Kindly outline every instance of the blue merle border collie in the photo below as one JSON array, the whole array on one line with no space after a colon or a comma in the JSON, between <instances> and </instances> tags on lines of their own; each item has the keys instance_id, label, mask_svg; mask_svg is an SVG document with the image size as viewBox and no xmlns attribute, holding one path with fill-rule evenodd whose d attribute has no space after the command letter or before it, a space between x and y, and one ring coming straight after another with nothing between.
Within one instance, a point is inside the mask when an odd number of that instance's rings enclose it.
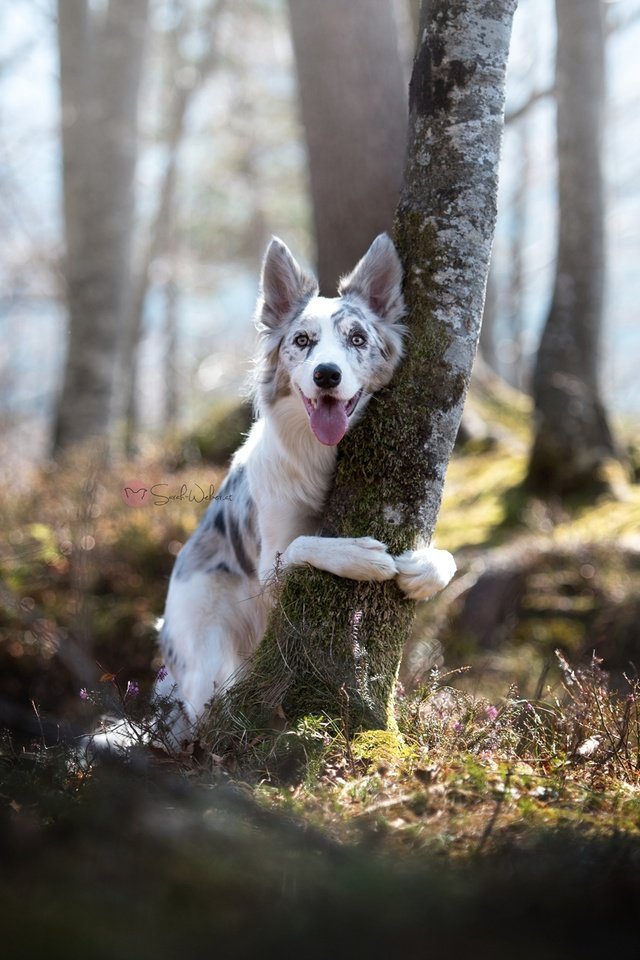
<instances>
[{"instance_id":1,"label":"blue merle border collie","mask_svg":"<svg viewBox=\"0 0 640 960\"><path fill-rule=\"evenodd\" d=\"M319 297L317 280L302 270L284 243L274 237L269 246L263 264L256 320L260 336L256 383L257 417L245 441L234 456L227 477L196 530L180 552L171 577L159 641L166 665L155 694L174 703L171 723L176 741L192 738L207 703L241 676L245 664L262 637L274 595L275 572L304 564L354 580L383 581L395 578L407 598L425 600L448 584L456 569L451 554L428 546L391 557L384 544L372 538L328 538L318 536L323 510L334 476L337 446L351 426L361 418L372 395L389 382L401 359L405 334L401 263L390 237L380 234L352 272L340 281L337 298Z\"/></svg>"}]
</instances>

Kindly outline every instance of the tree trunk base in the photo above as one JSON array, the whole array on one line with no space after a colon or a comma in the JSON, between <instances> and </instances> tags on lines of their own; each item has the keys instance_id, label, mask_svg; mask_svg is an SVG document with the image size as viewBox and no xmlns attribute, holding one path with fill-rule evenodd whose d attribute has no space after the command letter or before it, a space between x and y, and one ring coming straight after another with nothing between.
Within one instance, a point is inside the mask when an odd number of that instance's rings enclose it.
<instances>
[{"instance_id":1,"label":"tree trunk base","mask_svg":"<svg viewBox=\"0 0 640 960\"><path fill-rule=\"evenodd\" d=\"M363 729L395 729L393 694L404 638L414 614L414 604L408 601L400 605L399 626L397 613L391 618L391 599L397 599L399 592L395 583L373 584L350 581L317 571L295 570L287 575L268 630L249 663L247 673L222 697L214 701L204 727L203 741L214 744L229 734L278 728L284 720L292 724L309 715L326 715L340 722L346 736ZM330 627L305 614L318 608L319 602L340 613ZM326 637L327 628L332 630L332 637ZM291 616L292 606L297 615Z\"/></svg>"}]
</instances>

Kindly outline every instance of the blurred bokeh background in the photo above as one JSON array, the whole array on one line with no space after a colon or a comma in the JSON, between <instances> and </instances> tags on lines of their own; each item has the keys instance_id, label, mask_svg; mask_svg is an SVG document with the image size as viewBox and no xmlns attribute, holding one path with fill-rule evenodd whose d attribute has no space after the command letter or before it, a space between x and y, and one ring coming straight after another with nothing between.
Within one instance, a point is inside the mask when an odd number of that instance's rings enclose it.
<instances>
[{"instance_id":1,"label":"blurred bokeh background","mask_svg":"<svg viewBox=\"0 0 640 960\"><path fill-rule=\"evenodd\" d=\"M171 492L218 483L251 415L241 400L255 342L252 320L262 254L271 235L280 235L330 292L379 231L391 228L403 169L410 74L420 5L416 0L54 0L0 0L0 468L1 542L0 689L5 717L25 719L34 700L47 710L85 716L78 692L105 677L123 693L130 678L149 683L154 669L154 630L172 563L203 510L197 502L175 502L162 509L135 510L122 503L121 489L129 480L166 483ZM640 169L639 0L519 0L509 65L498 223L489 279L480 353L456 455L449 472L438 543L455 551L462 574L440 602L422 610L405 672L407 682L434 662L478 665L475 683L518 681L534 691L556 647L580 657L596 649L619 671L638 653L638 493ZM582 370L548 344L534 404L540 413L549 382L560 396L536 421L563 428L568 461L585 462L566 485L540 482L524 489L535 444L532 392L539 344L564 272L575 270L582 298L569 339L574 347L587 330ZM83 458L81 450L95 441L109 445L109 462ZM558 261L559 208L565 216L565 260ZM556 15L563 12L565 40L557 44ZM558 158L569 190L558 197ZM610 425L594 438L589 424ZM572 37L588 52L580 61Z\"/></svg>"},{"instance_id":2,"label":"blurred bokeh background","mask_svg":"<svg viewBox=\"0 0 640 960\"><path fill-rule=\"evenodd\" d=\"M339 50L327 71L351 114L346 140L360 144L360 152L340 163L346 124L324 113L307 88L301 113L289 11L285 0L104 2L62 2L70 20L57 28L57 4L46 0L6 0L0 4L0 265L1 276L0 423L10 453L34 462L50 453L64 381L68 331L64 256L69 243L78 242L83 262L76 266L76 283L95 282L93 309L107 314L114 344L100 341L104 377L111 378L116 365L125 396L119 397L139 439L162 435L168 424L193 425L213 400L239 393L253 344L251 323L260 259L269 236L276 232L310 265L325 257L321 267L328 288L342 266L339 252L332 263L316 230L335 231L332 246L365 249L373 227L389 222L397 183L390 184L391 201L375 188L368 205L383 207L351 242L343 238L344 224L313 222L305 115L313 110L315 136L324 138L319 190L365 205L355 170L368 150L372 167L383 149L396 154L387 166L402 171L405 93L414 45L415 9L410 0L370 4L370 35L359 47L340 31L348 57ZM509 74L498 227L493 257L483 351L492 368L513 385L526 391L553 284L557 214L554 87L555 23L553 0L522 0L516 15ZM637 360L640 346L638 249L640 239L639 98L636 52L640 37L639 4L633 0L607 3L604 157L608 263L603 344L603 383L606 401L616 416L636 417L640 406ZM298 53L313 83L312 45L331 44L333 3L316 16L326 28L297 26ZM63 137L69 154L67 188L93 226L64 225ZM387 116L388 126L382 148L368 128L376 116ZM299 20L314 6L301 0ZM371 61L372 44L387 53ZM66 69L61 76L60 46L65 50Z\"/></svg>"}]
</instances>

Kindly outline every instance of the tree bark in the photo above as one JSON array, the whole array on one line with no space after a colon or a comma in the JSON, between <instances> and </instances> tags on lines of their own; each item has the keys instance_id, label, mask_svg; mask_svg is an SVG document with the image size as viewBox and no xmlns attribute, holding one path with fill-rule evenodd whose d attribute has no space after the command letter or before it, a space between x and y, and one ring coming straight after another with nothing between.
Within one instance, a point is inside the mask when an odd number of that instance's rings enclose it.
<instances>
[{"instance_id":1,"label":"tree bark","mask_svg":"<svg viewBox=\"0 0 640 960\"><path fill-rule=\"evenodd\" d=\"M352 268L377 234L391 229L401 183L407 132L407 112L405 84L392 3L385 0L288 0L298 79L302 118L308 147L310 180L317 247L317 270L321 293L333 297L339 277Z\"/></svg>"},{"instance_id":2,"label":"tree bark","mask_svg":"<svg viewBox=\"0 0 640 960\"><path fill-rule=\"evenodd\" d=\"M174 430L178 422L179 400L178 355L179 346L178 329L179 298L178 289L175 279L172 275L165 284L164 295L164 349L163 354L164 376L164 395L163 426L166 431L170 432Z\"/></svg>"},{"instance_id":3,"label":"tree bark","mask_svg":"<svg viewBox=\"0 0 640 960\"><path fill-rule=\"evenodd\" d=\"M419 45L410 88L410 141L404 183L396 218L395 240L405 267L405 291L411 332L407 355L391 387L386 389L340 445L335 485L325 512L324 535L373 536L385 542L393 555L432 538L440 503L446 469L459 424L477 344L496 212L497 174L502 126L506 64L515 0L499 0L479 5L476 0L437 0L423 5ZM212 729L226 729L234 718L244 725L269 722L279 706L291 721L313 712L340 719L348 732L360 727L383 728L393 725L393 692L403 648L413 622L414 604L403 599L394 581L382 585L353 582L316 571L296 570L287 575L264 638L250 665L250 675L232 688L212 716Z\"/></svg>"},{"instance_id":4,"label":"tree bark","mask_svg":"<svg viewBox=\"0 0 640 960\"><path fill-rule=\"evenodd\" d=\"M556 76L559 222L556 272L552 302L539 347L533 379L536 424L528 474L528 487L539 495L563 495L600 486L603 464L616 453L600 391L600 343L602 326L605 261L604 238L604 205L602 163L602 121L604 98L604 24L601 0L557 0L557 71Z\"/></svg>"},{"instance_id":5,"label":"tree bark","mask_svg":"<svg viewBox=\"0 0 640 960\"><path fill-rule=\"evenodd\" d=\"M90 438L105 438L110 427L119 335L128 295L134 176L137 140L137 102L149 0L110 0L104 12L92 10L85 0L58 0L58 28L61 82L64 209L67 250L65 272L69 318L69 344L62 389L56 412L54 431L54 453Z\"/></svg>"}]
</instances>

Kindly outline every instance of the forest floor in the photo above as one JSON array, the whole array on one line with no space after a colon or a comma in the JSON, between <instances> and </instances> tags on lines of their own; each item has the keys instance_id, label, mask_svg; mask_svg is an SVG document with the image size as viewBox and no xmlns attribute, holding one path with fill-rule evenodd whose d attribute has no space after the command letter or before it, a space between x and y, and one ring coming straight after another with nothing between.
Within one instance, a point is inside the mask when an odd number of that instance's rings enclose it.
<instances>
[{"instance_id":1,"label":"forest floor","mask_svg":"<svg viewBox=\"0 0 640 960\"><path fill-rule=\"evenodd\" d=\"M222 470L164 452L96 472L82 458L39 473L0 494L0 516L6 536L0 557L0 726L8 727L0 743L0 902L4 957L36 957L250 957L259 950L315 958L345 955L423 957L440 948L456 958L472 948L480 957L603 957L636 945L640 884L640 687L633 664L640 655L640 488L615 474L615 494L563 507L528 500L519 487L526 467L527 410L501 413L499 436L471 444L451 462L437 540L456 554L460 573L440 599L422 608L397 692L397 731L351 734L334 721L313 716L269 736L248 736L225 754L214 754L200 745L178 757L140 747L126 759L86 763L78 751L78 737L109 711L140 720L158 663L153 634L174 557L202 514L199 490L219 485ZM124 504L121 489L152 485L185 498L137 509Z\"/></svg>"}]
</instances>

